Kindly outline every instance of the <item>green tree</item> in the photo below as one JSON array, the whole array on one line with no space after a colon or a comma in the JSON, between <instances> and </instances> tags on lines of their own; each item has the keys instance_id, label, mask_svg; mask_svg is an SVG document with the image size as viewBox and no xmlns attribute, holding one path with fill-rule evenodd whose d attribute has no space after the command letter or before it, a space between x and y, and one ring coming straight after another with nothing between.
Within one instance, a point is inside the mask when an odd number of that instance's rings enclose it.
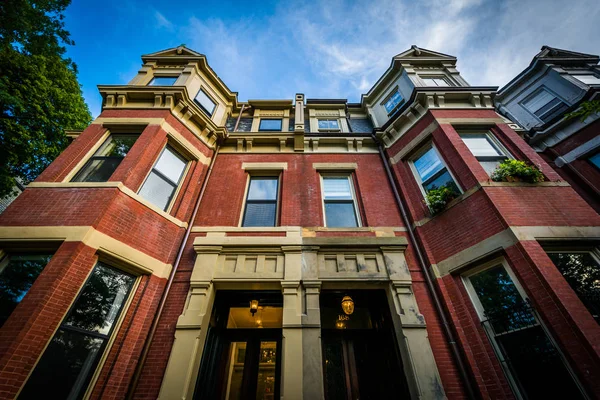
<instances>
[{"instance_id":1,"label":"green tree","mask_svg":"<svg viewBox=\"0 0 600 400\"><path fill-rule=\"evenodd\" d=\"M64 11L71 0L2 0L0 4L0 198L11 194L17 177L26 183L32 180L57 157L68 144L64 129L83 129L91 122L91 116L82 96L81 88L78 82L76 64L70 59L65 57L66 46L74 44L64 26Z\"/></svg>"},{"instance_id":2,"label":"green tree","mask_svg":"<svg viewBox=\"0 0 600 400\"><path fill-rule=\"evenodd\" d=\"M570 113L566 114L567 119L571 119L574 118L579 117L581 122L584 122L589 116L600 113L600 100L591 100L589 101L585 101L581 103L578 109Z\"/></svg>"}]
</instances>

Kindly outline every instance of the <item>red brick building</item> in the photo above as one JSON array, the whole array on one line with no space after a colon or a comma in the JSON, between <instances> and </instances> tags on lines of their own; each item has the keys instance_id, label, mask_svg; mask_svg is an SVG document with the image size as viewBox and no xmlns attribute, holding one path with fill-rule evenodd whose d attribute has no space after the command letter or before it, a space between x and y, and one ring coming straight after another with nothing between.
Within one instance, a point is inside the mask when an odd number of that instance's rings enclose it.
<instances>
[{"instance_id":1,"label":"red brick building","mask_svg":"<svg viewBox=\"0 0 600 400\"><path fill-rule=\"evenodd\" d=\"M250 100L242 103L211 69L203 55L182 47L143 56L143 67L127 86L101 86L103 112L0 216L2 306L0 336L0 398L106 398L165 399L188 398L332 399L345 398L592 398L600 396L599 266L600 216L514 130L512 123L494 112L495 87L470 87L455 68L456 58L414 46L393 58L390 67L358 104L335 99ZM544 182L492 182L490 172L505 159L518 159L539 166Z\"/></svg>"}]
</instances>

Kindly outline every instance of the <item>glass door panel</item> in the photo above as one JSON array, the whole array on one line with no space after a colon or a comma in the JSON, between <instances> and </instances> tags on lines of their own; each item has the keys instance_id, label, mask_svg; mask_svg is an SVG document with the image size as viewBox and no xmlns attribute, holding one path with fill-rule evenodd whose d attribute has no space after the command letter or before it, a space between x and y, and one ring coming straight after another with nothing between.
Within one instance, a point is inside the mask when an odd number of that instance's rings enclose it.
<instances>
[{"instance_id":1,"label":"glass door panel","mask_svg":"<svg viewBox=\"0 0 600 400\"><path fill-rule=\"evenodd\" d=\"M246 350L247 346L246 342L232 342L230 345L228 362L226 370L227 372L227 381L225 393L225 399L230 400L238 400L242 399L242 388L244 368L246 356Z\"/></svg>"},{"instance_id":2,"label":"glass door panel","mask_svg":"<svg viewBox=\"0 0 600 400\"><path fill-rule=\"evenodd\" d=\"M274 400L275 392L276 371L277 351L277 342L273 341L267 342L262 341L260 344L258 362L258 370L257 383L256 400Z\"/></svg>"}]
</instances>

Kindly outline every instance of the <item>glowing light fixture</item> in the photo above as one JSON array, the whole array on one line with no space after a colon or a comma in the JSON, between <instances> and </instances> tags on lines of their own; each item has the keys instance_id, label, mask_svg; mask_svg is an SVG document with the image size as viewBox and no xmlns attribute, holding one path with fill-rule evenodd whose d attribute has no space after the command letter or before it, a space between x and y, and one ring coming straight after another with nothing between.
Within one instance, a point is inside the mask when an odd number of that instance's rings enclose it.
<instances>
[{"instance_id":1,"label":"glowing light fixture","mask_svg":"<svg viewBox=\"0 0 600 400\"><path fill-rule=\"evenodd\" d=\"M343 310L346 315L351 315L354 311L354 302L350 296L344 296L342 300L341 305Z\"/></svg>"},{"instance_id":2,"label":"glowing light fixture","mask_svg":"<svg viewBox=\"0 0 600 400\"><path fill-rule=\"evenodd\" d=\"M250 311L253 317L258 310L258 304L259 304L258 300L251 300L250 303Z\"/></svg>"}]
</instances>

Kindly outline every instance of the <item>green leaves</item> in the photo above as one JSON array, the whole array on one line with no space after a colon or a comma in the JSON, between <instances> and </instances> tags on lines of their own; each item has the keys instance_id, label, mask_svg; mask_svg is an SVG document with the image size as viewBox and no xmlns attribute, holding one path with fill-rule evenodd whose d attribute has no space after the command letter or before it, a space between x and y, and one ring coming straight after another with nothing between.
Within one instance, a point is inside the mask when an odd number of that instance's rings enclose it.
<instances>
[{"instance_id":1,"label":"green leaves","mask_svg":"<svg viewBox=\"0 0 600 400\"><path fill-rule=\"evenodd\" d=\"M581 122L584 122L589 116L600 113L600 100L594 100L590 101L585 101L581 103L578 109L572 112L566 114L567 119L570 119L579 117Z\"/></svg>"},{"instance_id":2,"label":"green leaves","mask_svg":"<svg viewBox=\"0 0 600 400\"><path fill-rule=\"evenodd\" d=\"M70 60L62 57L65 50L60 44L73 44L64 28L62 12L71 1L59 0L5 0L0 6L0 197L10 196L16 177L26 183L32 180L57 157L68 144L64 129L84 129L91 121L91 116L81 94L81 89L76 77L76 65Z\"/></svg>"},{"instance_id":3,"label":"green leaves","mask_svg":"<svg viewBox=\"0 0 600 400\"><path fill-rule=\"evenodd\" d=\"M437 214L445 209L448 203L457 197L457 192L452 188L447 186L443 186L439 188L429 190L426 194L425 200L427 205L430 209L433 215Z\"/></svg>"},{"instance_id":4,"label":"green leaves","mask_svg":"<svg viewBox=\"0 0 600 400\"><path fill-rule=\"evenodd\" d=\"M544 176L536 166L529 165L522 161L511 159L507 159L501 163L491 175L491 180L498 182L505 182L522 181L531 183L535 183L544 181Z\"/></svg>"}]
</instances>

